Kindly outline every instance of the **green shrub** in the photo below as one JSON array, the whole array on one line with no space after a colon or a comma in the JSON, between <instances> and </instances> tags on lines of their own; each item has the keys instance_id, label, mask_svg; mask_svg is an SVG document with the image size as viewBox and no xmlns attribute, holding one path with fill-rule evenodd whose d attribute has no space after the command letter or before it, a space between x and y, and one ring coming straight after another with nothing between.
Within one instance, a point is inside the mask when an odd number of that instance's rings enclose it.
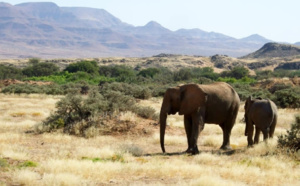
<instances>
[{"instance_id":1,"label":"green shrub","mask_svg":"<svg viewBox=\"0 0 300 186\"><path fill-rule=\"evenodd\" d=\"M73 83L67 83L63 85L54 84L46 85L38 85L23 83L25 84L12 84L3 88L2 88L1 92L7 94L19 94L23 93L28 94L39 94L58 95L64 95L70 92L80 92L82 87L83 86L87 86L85 82L84 84L84 81L79 81L81 82Z\"/></svg>"},{"instance_id":2,"label":"green shrub","mask_svg":"<svg viewBox=\"0 0 300 186\"><path fill-rule=\"evenodd\" d=\"M89 94L87 98L83 98L82 96L77 93L72 93L68 94L58 102L57 101L56 108L57 110L44 121L43 125L47 126L51 130L56 129L64 127L65 128L69 128L75 123L83 120L87 120L92 117L102 112L108 111L108 104L104 97L96 91L92 90Z\"/></svg>"},{"instance_id":3,"label":"green shrub","mask_svg":"<svg viewBox=\"0 0 300 186\"><path fill-rule=\"evenodd\" d=\"M38 164L36 162L30 161L26 161L20 164L19 165L18 167L22 168L31 167L37 167Z\"/></svg>"},{"instance_id":4,"label":"green shrub","mask_svg":"<svg viewBox=\"0 0 300 186\"><path fill-rule=\"evenodd\" d=\"M153 82L160 84L164 84L162 85L168 84L174 82L174 73L167 68L163 67L161 67L160 69L159 67L160 73L155 74L153 78Z\"/></svg>"},{"instance_id":5,"label":"green shrub","mask_svg":"<svg viewBox=\"0 0 300 186\"><path fill-rule=\"evenodd\" d=\"M138 106L140 107L135 107L133 110L133 112L137 114L139 116L143 118L148 119L158 120L158 115L156 113L155 109L151 107L144 107Z\"/></svg>"},{"instance_id":6,"label":"green shrub","mask_svg":"<svg viewBox=\"0 0 300 186\"><path fill-rule=\"evenodd\" d=\"M232 69L233 70L228 71L224 71L219 75L222 77L229 77L237 79L240 79L246 76L249 76L249 72L250 73L248 69L242 66L237 66Z\"/></svg>"},{"instance_id":7,"label":"green shrub","mask_svg":"<svg viewBox=\"0 0 300 186\"><path fill-rule=\"evenodd\" d=\"M43 76L48 76L56 73L59 72L59 67L56 65L52 63L35 63L27 67L22 70L22 73L28 77L32 77L34 76L38 77Z\"/></svg>"},{"instance_id":8,"label":"green shrub","mask_svg":"<svg viewBox=\"0 0 300 186\"><path fill-rule=\"evenodd\" d=\"M288 133L284 135L280 135L278 138L278 143L280 147L285 147L289 149L293 152L298 152L296 151L300 150L300 115L299 115L295 117L296 122L291 125L291 129L286 132Z\"/></svg>"},{"instance_id":9,"label":"green shrub","mask_svg":"<svg viewBox=\"0 0 300 186\"><path fill-rule=\"evenodd\" d=\"M19 69L14 67L8 66L7 66L0 64L0 80L9 79L21 79L23 77L22 70Z\"/></svg>"},{"instance_id":10,"label":"green shrub","mask_svg":"<svg viewBox=\"0 0 300 186\"><path fill-rule=\"evenodd\" d=\"M192 79L192 74L191 69L187 68L183 68L175 72L174 73L173 77L174 81L186 81Z\"/></svg>"},{"instance_id":11,"label":"green shrub","mask_svg":"<svg viewBox=\"0 0 300 186\"><path fill-rule=\"evenodd\" d=\"M110 90L106 90L106 91L102 93L108 103L108 111L111 112L116 112L131 111L136 103L134 98L131 96L125 95L122 93L118 91Z\"/></svg>"},{"instance_id":12,"label":"green shrub","mask_svg":"<svg viewBox=\"0 0 300 186\"><path fill-rule=\"evenodd\" d=\"M143 99L147 99L151 97L152 95L151 91L149 88L142 86L134 84L131 84L114 82L112 83L107 83L101 86L101 92L105 92L109 90L118 91L124 94L129 96L133 96L134 98Z\"/></svg>"},{"instance_id":13,"label":"green shrub","mask_svg":"<svg viewBox=\"0 0 300 186\"><path fill-rule=\"evenodd\" d=\"M40 59L38 58L30 58L28 62L30 63L28 64L34 65L38 64L40 61Z\"/></svg>"},{"instance_id":14,"label":"green shrub","mask_svg":"<svg viewBox=\"0 0 300 186\"><path fill-rule=\"evenodd\" d=\"M246 76L243 77L239 79L237 79L233 77L223 77L225 78L220 77L216 80L219 81L229 83L231 84L236 83L244 83L248 84L256 82L256 80L248 77Z\"/></svg>"},{"instance_id":15,"label":"green shrub","mask_svg":"<svg viewBox=\"0 0 300 186\"><path fill-rule=\"evenodd\" d=\"M273 77L273 72L270 70L266 70L262 71L255 71L256 75L255 78L258 80L268 79L272 77Z\"/></svg>"},{"instance_id":16,"label":"green shrub","mask_svg":"<svg viewBox=\"0 0 300 186\"><path fill-rule=\"evenodd\" d=\"M160 73L160 69L156 68L149 68L141 70L138 74L138 76L148 77L153 78L156 74Z\"/></svg>"},{"instance_id":17,"label":"green shrub","mask_svg":"<svg viewBox=\"0 0 300 186\"><path fill-rule=\"evenodd\" d=\"M19 94L23 93L28 94L39 94L43 93L44 89L44 87L43 86L33 85L31 85L26 83L24 84L12 84L6 87L2 88L1 92L3 93L10 94Z\"/></svg>"},{"instance_id":18,"label":"green shrub","mask_svg":"<svg viewBox=\"0 0 300 186\"><path fill-rule=\"evenodd\" d=\"M300 106L300 87L296 87L294 88L290 88L279 90L275 92L275 97L276 95L274 102L282 108L299 108Z\"/></svg>"},{"instance_id":19,"label":"green shrub","mask_svg":"<svg viewBox=\"0 0 300 186\"><path fill-rule=\"evenodd\" d=\"M74 73L70 73L67 71L63 71L63 72L48 76L34 77L26 78L23 80L42 81L48 81L53 82L59 84L64 84L72 82L77 82L84 81L88 83L89 84L96 85L107 82L113 82L117 80L114 78L107 77L103 76L100 76L96 74L90 74L86 72L80 71Z\"/></svg>"},{"instance_id":20,"label":"green shrub","mask_svg":"<svg viewBox=\"0 0 300 186\"><path fill-rule=\"evenodd\" d=\"M0 170L3 171L1 169L5 168L9 166L9 164L6 159L4 159L0 158Z\"/></svg>"},{"instance_id":21,"label":"green shrub","mask_svg":"<svg viewBox=\"0 0 300 186\"><path fill-rule=\"evenodd\" d=\"M240 100L245 101L249 96L256 97L267 98L273 100L274 100L274 96L267 90L263 89L257 89L250 86L252 85L248 84L242 83L238 82L240 83L235 83L231 84L234 89L235 89L238 94L240 98Z\"/></svg>"},{"instance_id":22,"label":"green shrub","mask_svg":"<svg viewBox=\"0 0 300 186\"><path fill-rule=\"evenodd\" d=\"M207 78L211 80L217 80L217 79L219 76L219 74L214 72L213 68L209 67L205 67L203 68L192 68L191 70L193 79L194 78L198 78L196 79L203 78Z\"/></svg>"},{"instance_id":23,"label":"green shrub","mask_svg":"<svg viewBox=\"0 0 300 186\"><path fill-rule=\"evenodd\" d=\"M277 83L275 84L271 87L268 89L273 95L276 91L280 91L280 90L292 88L292 86L287 84L281 83Z\"/></svg>"},{"instance_id":24,"label":"green shrub","mask_svg":"<svg viewBox=\"0 0 300 186\"><path fill-rule=\"evenodd\" d=\"M282 77L280 78L286 77L290 77L299 76L300 74L300 70L290 70L278 69L273 71L273 76L276 77Z\"/></svg>"},{"instance_id":25,"label":"green shrub","mask_svg":"<svg viewBox=\"0 0 300 186\"><path fill-rule=\"evenodd\" d=\"M232 83L230 84L235 83L237 82L237 79L232 77L223 77L225 78L220 77L216 80L219 81L228 83Z\"/></svg>"},{"instance_id":26,"label":"green shrub","mask_svg":"<svg viewBox=\"0 0 300 186\"><path fill-rule=\"evenodd\" d=\"M131 67L123 65L114 65L112 66L100 66L99 69L99 74L108 77L114 77L118 79L118 81L119 81L123 82L127 80L131 80L136 78L136 74L135 70Z\"/></svg>"},{"instance_id":27,"label":"green shrub","mask_svg":"<svg viewBox=\"0 0 300 186\"><path fill-rule=\"evenodd\" d=\"M97 62L93 61L81 61L79 62L73 63L67 66L64 70L65 71L72 73L81 72L85 72L89 74L98 74L98 68L99 68L97 64Z\"/></svg>"}]
</instances>

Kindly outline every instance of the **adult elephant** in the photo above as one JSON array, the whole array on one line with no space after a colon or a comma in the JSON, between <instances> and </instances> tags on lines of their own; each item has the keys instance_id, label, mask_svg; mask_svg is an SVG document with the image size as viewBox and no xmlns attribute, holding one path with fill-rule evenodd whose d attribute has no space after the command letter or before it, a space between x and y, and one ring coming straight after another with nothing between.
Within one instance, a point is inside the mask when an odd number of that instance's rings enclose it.
<instances>
[{"instance_id":1,"label":"adult elephant","mask_svg":"<svg viewBox=\"0 0 300 186\"><path fill-rule=\"evenodd\" d=\"M160 140L162 151L165 153L164 140L166 125L167 115L179 113L179 115L184 115L184 125L186 133L188 145L186 152L194 154L199 152L197 145L198 137L204 127L204 123L210 123L219 124L223 131L223 143L220 149L231 149L230 144L230 139L231 131L236 119L239 108L240 100L238 95L232 87L226 83L219 82L207 85L188 84L167 89L166 93L165 93L160 113Z\"/></svg>"},{"instance_id":2,"label":"adult elephant","mask_svg":"<svg viewBox=\"0 0 300 186\"><path fill-rule=\"evenodd\" d=\"M255 125L255 130L254 144L258 144L259 140L260 131L262 131L264 139L265 140L270 137L271 139L273 136L274 132L277 122L277 108L275 104L275 103L268 99L255 98L254 100L251 96L249 97L248 97L245 103L244 110L245 108L245 119L246 123L245 132L245 136L247 136L248 143L248 147L253 145L253 135L254 129L253 125Z\"/></svg>"}]
</instances>

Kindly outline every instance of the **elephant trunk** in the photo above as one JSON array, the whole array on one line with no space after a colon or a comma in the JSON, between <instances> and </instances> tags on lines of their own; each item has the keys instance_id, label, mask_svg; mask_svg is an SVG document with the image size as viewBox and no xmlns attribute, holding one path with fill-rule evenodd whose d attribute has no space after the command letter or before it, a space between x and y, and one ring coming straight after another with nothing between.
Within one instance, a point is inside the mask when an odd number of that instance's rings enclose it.
<instances>
[{"instance_id":1,"label":"elephant trunk","mask_svg":"<svg viewBox=\"0 0 300 186\"><path fill-rule=\"evenodd\" d=\"M168 113L161 112L160 115L160 140L161 148L163 152L164 153L165 153L164 140L166 126L167 114Z\"/></svg>"}]
</instances>

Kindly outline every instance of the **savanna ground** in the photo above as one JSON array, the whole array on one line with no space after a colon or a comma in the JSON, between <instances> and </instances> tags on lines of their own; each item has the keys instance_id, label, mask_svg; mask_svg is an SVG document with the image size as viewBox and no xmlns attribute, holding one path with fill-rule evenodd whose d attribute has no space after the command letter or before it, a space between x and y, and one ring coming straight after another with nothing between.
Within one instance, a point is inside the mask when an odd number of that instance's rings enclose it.
<instances>
[{"instance_id":1,"label":"savanna ground","mask_svg":"<svg viewBox=\"0 0 300 186\"><path fill-rule=\"evenodd\" d=\"M245 124L241 121L244 114L242 105L241 105L236 124L233 129L231 139L232 151L223 151L218 149L222 142L222 131L217 125L206 125L198 142L200 154L193 156L179 153L187 149L186 139L181 116L176 115L168 118L168 124L165 143L168 154L162 154L159 142L159 126L155 121L148 123L131 113L122 114L121 119L137 123L146 130L148 134L118 134L98 136L88 139L64 134L60 132L37 134L32 132L38 123L45 119L55 108L55 103L61 98L57 96L35 95L8 95L0 94L0 185L240 185L300 185L300 165L296 158L277 151L277 138L270 140L267 144L261 143L253 148L246 148L247 142L244 132ZM275 136L285 133L290 126L299 110L279 109L279 119L275 132ZM152 99L145 101L141 101L140 104L153 106L159 113L161 99Z\"/></svg>"}]
</instances>

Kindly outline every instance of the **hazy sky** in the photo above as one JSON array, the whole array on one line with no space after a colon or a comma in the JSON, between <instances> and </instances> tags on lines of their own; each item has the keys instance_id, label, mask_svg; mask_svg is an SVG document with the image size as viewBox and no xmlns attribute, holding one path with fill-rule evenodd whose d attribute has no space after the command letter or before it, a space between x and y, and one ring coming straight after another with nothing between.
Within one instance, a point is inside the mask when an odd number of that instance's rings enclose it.
<instances>
[{"instance_id":1,"label":"hazy sky","mask_svg":"<svg viewBox=\"0 0 300 186\"><path fill-rule=\"evenodd\" d=\"M137 26L142 26L153 20L159 23L163 26L173 31L182 28L190 29L197 28L207 31L211 31L220 33L237 38L241 38L246 37L252 34L258 34L274 41L295 43L300 41L300 0L45 0L30 1L18 0L8 0L4 2L7 2L14 5L25 2L55 2L58 6L71 7L89 7L105 9L113 15L125 22Z\"/></svg>"}]
</instances>

